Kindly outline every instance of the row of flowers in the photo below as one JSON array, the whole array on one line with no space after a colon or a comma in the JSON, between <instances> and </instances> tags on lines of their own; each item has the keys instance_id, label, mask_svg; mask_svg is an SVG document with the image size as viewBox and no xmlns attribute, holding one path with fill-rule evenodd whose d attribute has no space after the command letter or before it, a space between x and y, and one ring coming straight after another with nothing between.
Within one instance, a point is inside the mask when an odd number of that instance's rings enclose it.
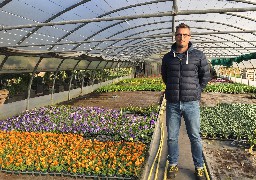
<instances>
[{"instance_id":1,"label":"row of flowers","mask_svg":"<svg viewBox=\"0 0 256 180\"><path fill-rule=\"evenodd\" d=\"M147 154L148 146L151 140L158 114L154 113L143 115L128 114L122 111L92 107L53 106L39 108L25 112L21 115L0 121L0 169L15 171L50 172L105 176L124 176L129 177L133 176L138 177L141 172Z\"/></svg>"},{"instance_id":2,"label":"row of flowers","mask_svg":"<svg viewBox=\"0 0 256 180\"><path fill-rule=\"evenodd\" d=\"M150 116L127 115L121 111L101 108L97 107L83 107L61 106L51 106L47 107L44 107L30 111L27 111L23 114L19 116L13 117L0 122L0 130L7 131L15 130L19 131L30 132L46 132L67 133L71 133L80 134L86 136L90 136L94 137L98 135L106 135L112 138L112 140L126 140L141 141L145 143L149 143L151 141L151 137L153 133L158 114L153 112Z\"/></svg>"},{"instance_id":3,"label":"row of flowers","mask_svg":"<svg viewBox=\"0 0 256 180\"><path fill-rule=\"evenodd\" d=\"M126 79L118 82L114 84L109 84L111 85L104 86L96 90L96 92L107 92L126 91L164 91L165 87L165 85L160 77L155 77L157 78L150 77L152 78L140 78Z\"/></svg>"},{"instance_id":4,"label":"row of flowers","mask_svg":"<svg viewBox=\"0 0 256 180\"><path fill-rule=\"evenodd\" d=\"M92 175L124 176L134 175L138 175L143 164L144 160L146 145L140 142L130 142L120 141L116 142L112 141L101 142L96 140L86 139L80 135L69 133L65 134L34 132L0 131L0 163L2 168L15 171L29 171L74 173Z\"/></svg>"}]
</instances>

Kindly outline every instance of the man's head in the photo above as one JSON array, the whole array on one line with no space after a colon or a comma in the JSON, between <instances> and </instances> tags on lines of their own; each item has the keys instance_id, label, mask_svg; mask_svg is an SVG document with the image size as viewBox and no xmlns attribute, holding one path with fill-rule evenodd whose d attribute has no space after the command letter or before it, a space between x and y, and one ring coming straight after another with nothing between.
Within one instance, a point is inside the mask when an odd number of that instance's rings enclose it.
<instances>
[{"instance_id":1,"label":"man's head","mask_svg":"<svg viewBox=\"0 0 256 180\"><path fill-rule=\"evenodd\" d=\"M187 25L183 23L182 23L177 26L176 25L175 40L178 48L187 48L191 37L190 32L190 27Z\"/></svg>"}]
</instances>

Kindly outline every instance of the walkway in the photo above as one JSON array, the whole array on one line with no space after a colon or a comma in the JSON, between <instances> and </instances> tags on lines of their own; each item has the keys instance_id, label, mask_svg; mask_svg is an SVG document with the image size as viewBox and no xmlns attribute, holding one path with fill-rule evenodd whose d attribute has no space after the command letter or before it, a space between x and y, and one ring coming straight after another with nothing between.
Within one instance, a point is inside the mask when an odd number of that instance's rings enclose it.
<instances>
[{"instance_id":1,"label":"walkway","mask_svg":"<svg viewBox=\"0 0 256 180\"><path fill-rule=\"evenodd\" d=\"M167 179L166 176L166 168L167 146L166 141L167 133L166 135L165 116L165 110L164 110L161 115L159 127L156 127L156 131L152 143L155 145L151 147L150 156L148 161L148 165L144 173L143 180L163 180ZM175 180L195 180L194 173L194 167L192 158L189 138L188 138L185 125L183 118L182 120L179 139L179 149L180 153L179 160L179 172ZM154 159L157 154L157 152L160 148L158 159ZM161 135L161 131L160 130L161 124L164 131ZM162 144L161 143L161 137L162 135L163 139ZM154 163L153 169L152 167L152 163Z\"/></svg>"}]
</instances>

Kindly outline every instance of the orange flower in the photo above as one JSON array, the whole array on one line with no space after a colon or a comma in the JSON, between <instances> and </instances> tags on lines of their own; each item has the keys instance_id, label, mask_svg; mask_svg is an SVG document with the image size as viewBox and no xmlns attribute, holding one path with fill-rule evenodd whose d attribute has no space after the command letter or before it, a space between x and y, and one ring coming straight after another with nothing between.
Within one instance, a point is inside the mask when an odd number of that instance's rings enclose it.
<instances>
[{"instance_id":1,"label":"orange flower","mask_svg":"<svg viewBox=\"0 0 256 180\"><path fill-rule=\"evenodd\" d=\"M57 166L59 164L57 160L54 160L52 164L55 166Z\"/></svg>"},{"instance_id":2,"label":"orange flower","mask_svg":"<svg viewBox=\"0 0 256 180\"><path fill-rule=\"evenodd\" d=\"M8 154L6 154L6 158L0 158L0 163L2 168L10 166L25 167L23 165L34 166L34 170L40 170L50 168L56 168L59 164L67 166L65 168L70 172L76 173L86 171L80 169L92 169L96 172L100 172L102 167L106 167L111 169L116 170L117 166L122 167L119 173L125 173L129 170L129 173L136 174L138 170L144 161L144 156L146 145L139 142L126 142L122 141L118 142L102 142L95 140L85 140L81 135L67 134L44 133L14 132L16 131L8 132L0 131L0 142L3 146L0 147L0 157L3 157L3 153L6 153L8 148Z\"/></svg>"}]
</instances>

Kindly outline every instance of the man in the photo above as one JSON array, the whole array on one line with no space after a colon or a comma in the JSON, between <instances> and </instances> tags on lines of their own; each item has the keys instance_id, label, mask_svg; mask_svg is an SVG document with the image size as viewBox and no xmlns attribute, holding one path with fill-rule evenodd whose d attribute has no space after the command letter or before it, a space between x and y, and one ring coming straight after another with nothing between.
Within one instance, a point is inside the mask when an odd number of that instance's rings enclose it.
<instances>
[{"instance_id":1,"label":"man","mask_svg":"<svg viewBox=\"0 0 256 180\"><path fill-rule=\"evenodd\" d=\"M174 179L178 172L178 159L179 155L178 142L179 131L181 122L181 116L183 116L190 141L193 160L195 167L195 174L197 179L205 179L205 174L203 168L204 164L200 134L200 112L199 101L201 97L201 92L206 86L210 78L209 64L205 56L201 51L194 49L190 41L191 35L189 26L183 23L182 23L176 27L175 38L175 42L172 46L171 51L163 56L161 71L163 82L166 84L165 97L167 101L166 106L166 122L168 138L167 137L168 153L168 167L167 178Z\"/></svg>"}]
</instances>

